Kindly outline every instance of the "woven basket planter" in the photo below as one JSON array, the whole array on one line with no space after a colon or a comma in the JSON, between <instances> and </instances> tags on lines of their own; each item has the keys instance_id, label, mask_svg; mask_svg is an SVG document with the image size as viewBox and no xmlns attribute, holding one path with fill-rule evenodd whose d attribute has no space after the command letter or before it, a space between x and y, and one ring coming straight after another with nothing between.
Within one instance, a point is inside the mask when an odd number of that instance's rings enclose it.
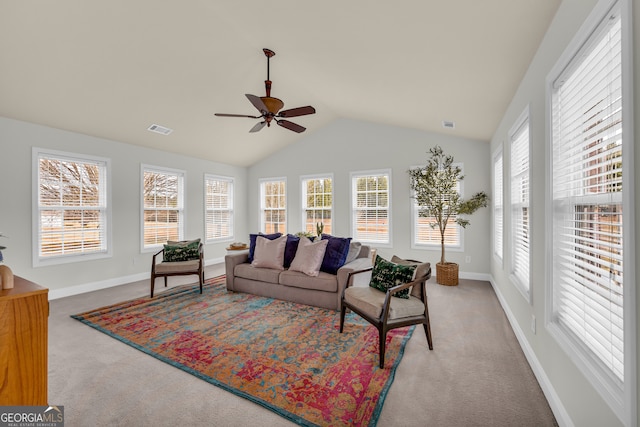
<instances>
[{"instance_id":1,"label":"woven basket planter","mask_svg":"<svg viewBox=\"0 0 640 427\"><path fill-rule=\"evenodd\" d=\"M436 263L436 282L439 284L449 286L454 286L458 285L458 275L459 267L457 263L448 262L443 264L441 263Z\"/></svg>"}]
</instances>

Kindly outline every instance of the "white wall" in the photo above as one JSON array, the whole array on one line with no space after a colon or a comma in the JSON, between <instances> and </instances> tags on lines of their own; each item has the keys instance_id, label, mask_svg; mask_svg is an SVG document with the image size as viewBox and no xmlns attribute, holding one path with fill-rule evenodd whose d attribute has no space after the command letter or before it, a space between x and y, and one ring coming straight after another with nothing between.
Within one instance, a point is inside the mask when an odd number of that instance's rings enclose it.
<instances>
[{"instance_id":1,"label":"white wall","mask_svg":"<svg viewBox=\"0 0 640 427\"><path fill-rule=\"evenodd\" d=\"M379 248L379 255L389 258L394 254L404 257L428 261L435 265L440 256L439 248L435 250L411 250L411 206L408 170L411 166L426 164L429 148L439 144L447 154L453 155L455 161L463 163L465 175L464 184L464 194L468 196L483 190L490 195L489 143L484 141L457 138L410 129L345 119L339 119L309 135L300 141L249 168L248 179L249 231L259 232L259 179L273 177L287 177L288 232L295 233L302 230L300 175L331 173L334 179L334 236L351 236L350 221L351 192L350 173L356 171L384 169L391 169L392 237L393 248ZM464 252L447 251L447 261L460 263L461 277L488 277L489 269L489 208L483 208L470 217L471 223L464 232ZM471 256L471 263L465 263L465 256Z\"/></svg>"},{"instance_id":2,"label":"white wall","mask_svg":"<svg viewBox=\"0 0 640 427\"><path fill-rule=\"evenodd\" d=\"M235 203L236 215L235 231L239 241L247 235L246 222L246 169L117 142L0 117L0 232L9 235L9 239L3 239L5 262L17 274L49 288L51 297L60 296L144 279L149 277L152 252L141 253L140 206L140 185L141 163L178 169L186 171L186 205L185 238L204 238L204 207L203 190L205 173L235 177L236 193ZM111 162L113 256L105 259L34 268L32 264L32 147L36 147L109 158ZM205 258L210 262L221 262L226 253L225 248L228 242L205 245Z\"/></svg>"},{"instance_id":3,"label":"white wall","mask_svg":"<svg viewBox=\"0 0 640 427\"><path fill-rule=\"evenodd\" d=\"M598 0L564 0L561 5L539 49L491 141L491 154L503 146L505 175L508 176L509 164L508 132L524 109L529 106L532 143L531 172L531 215L532 239L531 243L532 305L528 302L509 280L510 222L509 210L505 209L505 228L504 265L491 258L491 272L496 290L516 331L523 343L523 347L529 351L542 384L562 425L589 426L618 426L622 423L548 332L545 327L545 242L545 159L546 129L545 78L596 4ZM638 24L638 5L635 1L635 30L636 76L638 71ZM636 81L635 95L636 115L636 142L638 139L638 99L638 82ZM536 333L531 330L532 315L536 318ZM505 184L505 195L510 190ZM638 149L634 160L638 162ZM624 286L634 286L633 282Z\"/></svg>"}]
</instances>

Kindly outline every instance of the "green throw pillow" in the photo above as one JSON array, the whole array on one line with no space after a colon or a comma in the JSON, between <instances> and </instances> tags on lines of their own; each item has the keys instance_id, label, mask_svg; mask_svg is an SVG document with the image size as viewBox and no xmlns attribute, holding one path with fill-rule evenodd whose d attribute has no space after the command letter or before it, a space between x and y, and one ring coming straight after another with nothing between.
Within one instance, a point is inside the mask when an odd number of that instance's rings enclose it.
<instances>
[{"instance_id":1,"label":"green throw pillow","mask_svg":"<svg viewBox=\"0 0 640 427\"><path fill-rule=\"evenodd\" d=\"M195 260L199 259L199 251L200 239L195 239L195 240L176 242L167 242L171 244L165 244L164 247L163 262L178 262L182 261Z\"/></svg>"},{"instance_id":2,"label":"green throw pillow","mask_svg":"<svg viewBox=\"0 0 640 427\"><path fill-rule=\"evenodd\" d=\"M388 261L377 255L372 273L372 276L369 285L374 288L386 293L388 289L402 284L411 282L413 277L416 266L406 266L393 263ZM405 289L393 295L393 296L406 299L409 299L409 289Z\"/></svg>"}]
</instances>

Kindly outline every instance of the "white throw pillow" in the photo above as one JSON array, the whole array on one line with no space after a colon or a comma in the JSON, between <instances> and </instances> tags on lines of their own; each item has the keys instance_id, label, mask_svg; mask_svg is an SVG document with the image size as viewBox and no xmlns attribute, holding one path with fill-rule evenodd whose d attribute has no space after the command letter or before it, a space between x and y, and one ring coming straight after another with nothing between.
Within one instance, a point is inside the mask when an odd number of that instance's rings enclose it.
<instances>
[{"instance_id":1,"label":"white throw pillow","mask_svg":"<svg viewBox=\"0 0 640 427\"><path fill-rule=\"evenodd\" d=\"M291 271L299 271L309 276L318 276L329 240L319 240L312 242L306 238L301 238L294 258L289 269Z\"/></svg>"},{"instance_id":2,"label":"white throw pillow","mask_svg":"<svg viewBox=\"0 0 640 427\"><path fill-rule=\"evenodd\" d=\"M268 268L280 270L284 270L284 253L287 240L287 236L284 235L271 241L263 236L257 236L254 258L251 264L255 267Z\"/></svg>"}]
</instances>

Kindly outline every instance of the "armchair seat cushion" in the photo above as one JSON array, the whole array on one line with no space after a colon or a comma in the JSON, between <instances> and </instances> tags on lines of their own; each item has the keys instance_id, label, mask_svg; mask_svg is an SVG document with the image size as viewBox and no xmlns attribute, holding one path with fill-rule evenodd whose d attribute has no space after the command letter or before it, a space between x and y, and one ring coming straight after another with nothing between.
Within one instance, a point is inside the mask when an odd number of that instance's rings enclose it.
<instances>
[{"instance_id":1,"label":"armchair seat cushion","mask_svg":"<svg viewBox=\"0 0 640 427\"><path fill-rule=\"evenodd\" d=\"M378 318L381 316L386 294L372 287L350 287L345 289L344 298L347 303L371 317ZM391 298L390 305L389 315L388 319L398 319L407 317L424 315L425 309L425 304L419 299L411 296L407 299Z\"/></svg>"},{"instance_id":2,"label":"armchair seat cushion","mask_svg":"<svg viewBox=\"0 0 640 427\"><path fill-rule=\"evenodd\" d=\"M198 271L200 262L198 258L194 260L183 261L167 262L162 262L155 265L155 270L156 274L177 273L183 272Z\"/></svg>"}]
</instances>

